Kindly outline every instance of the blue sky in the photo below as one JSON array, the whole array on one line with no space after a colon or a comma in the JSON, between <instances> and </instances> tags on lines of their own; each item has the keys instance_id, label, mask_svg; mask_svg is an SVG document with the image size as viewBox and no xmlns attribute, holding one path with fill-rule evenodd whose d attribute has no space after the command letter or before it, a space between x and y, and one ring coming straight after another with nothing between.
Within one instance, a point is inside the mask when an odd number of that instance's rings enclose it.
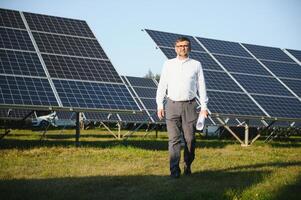
<instances>
[{"instance_id":1,"label":"blue sky","mask_svg":"<svg viewBox=\"0 0 301 200\"><path fill-rule=\"evenodd\" d=\"M146 33L140 30L144 28L203 37L254 44L301 50L301 0L187 0L183 1L173 0L112 0L108 1L98 0L0 0L0 7L30 12L85 20L89 25L96 36L118 72L123 75L136 76L144 76L149 69L156 73L161 73L162 64L166 58L160 50L156 49L156 45Z\"/></svg>"}]
</instances>

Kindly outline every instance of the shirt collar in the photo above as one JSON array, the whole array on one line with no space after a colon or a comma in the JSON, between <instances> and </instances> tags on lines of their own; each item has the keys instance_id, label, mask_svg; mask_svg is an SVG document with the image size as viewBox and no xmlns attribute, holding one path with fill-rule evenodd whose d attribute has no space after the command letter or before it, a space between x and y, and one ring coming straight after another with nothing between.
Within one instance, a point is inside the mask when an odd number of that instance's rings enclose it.
<instances>
[{"instance_id":1,"label":"shirt collar","mask_svg":"<svg viewBox=\"0 0 301 200\"><path fill-rule=\"evenodd\" d=\"M190 59L189 56L185 59L184 60L180 60L178 56L176 57L178 61L182 63L186 62Z\"/></svg>"}]
</instances>

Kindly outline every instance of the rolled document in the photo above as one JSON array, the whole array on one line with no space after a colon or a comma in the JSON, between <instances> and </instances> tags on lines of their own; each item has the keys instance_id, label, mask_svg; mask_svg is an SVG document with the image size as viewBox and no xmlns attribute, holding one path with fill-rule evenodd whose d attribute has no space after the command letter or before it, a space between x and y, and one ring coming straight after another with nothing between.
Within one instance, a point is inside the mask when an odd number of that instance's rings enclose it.
<instances>
[{"instance_id":1,"label":"rolled document","mask_svg":"<svg viewBox=\"0 0 301 200\"><path fill-rule=\"evenodd\" d=\"M203 115L199 115L196 125L196 129L199 130L203 130L205 121L205 116Z\"/></svg>"}]
</instances>

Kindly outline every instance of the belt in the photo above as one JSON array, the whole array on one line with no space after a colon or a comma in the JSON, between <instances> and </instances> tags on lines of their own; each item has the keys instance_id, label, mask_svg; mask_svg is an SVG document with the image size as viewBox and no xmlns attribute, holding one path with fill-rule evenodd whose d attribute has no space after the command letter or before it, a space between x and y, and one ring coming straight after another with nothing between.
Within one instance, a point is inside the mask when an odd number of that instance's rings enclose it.
<instances>
[{"instance_id":1,"label":"belt","mask_svg":"<svg viewBox=\"0 0 301 200\"><path fill-rule=\"evenodd\" d=\"M173 102L186 103L190 103L195 101L196 100L195 96L193 99L184 101L174 101L170 99L169 100Z\"/></svg>"}]
</instances>

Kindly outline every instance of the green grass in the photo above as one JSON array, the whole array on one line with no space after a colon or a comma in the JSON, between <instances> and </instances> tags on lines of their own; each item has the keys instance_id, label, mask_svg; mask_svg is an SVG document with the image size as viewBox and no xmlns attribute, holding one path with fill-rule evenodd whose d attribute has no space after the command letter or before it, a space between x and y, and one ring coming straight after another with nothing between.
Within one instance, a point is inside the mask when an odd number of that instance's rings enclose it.
<instances>
[{"instance_id":1,"label":"green grass","mask_svg":"<svg viewBox=\"0 0 301 200\"><path fill-rule=\"evenodd\" d=\"M160 133L157 139L152 132L148 137L143 138L143 132L137 133L126 141L118 141L104 131L97 128L97 130L83 130L81 136L81 148L74 147L74 130L66 130L62 133L58 130L49 131L45 141L39 141L41 133L24 130L14 130L0 142L0 199L135 199L139 200L158 199L241 199L248 200L271 199L275 200L282 199L288 200L301 199L301 143L298 137L294 141L274 142L266 144L261 141L257 141L251 147L242 147L233 140L221 140L201 138L197 140L196 158L192 166L193 174L188 177L183 176L175 180L169 178L167 143L166 133Z\"/></svg>"}]
</instances>

